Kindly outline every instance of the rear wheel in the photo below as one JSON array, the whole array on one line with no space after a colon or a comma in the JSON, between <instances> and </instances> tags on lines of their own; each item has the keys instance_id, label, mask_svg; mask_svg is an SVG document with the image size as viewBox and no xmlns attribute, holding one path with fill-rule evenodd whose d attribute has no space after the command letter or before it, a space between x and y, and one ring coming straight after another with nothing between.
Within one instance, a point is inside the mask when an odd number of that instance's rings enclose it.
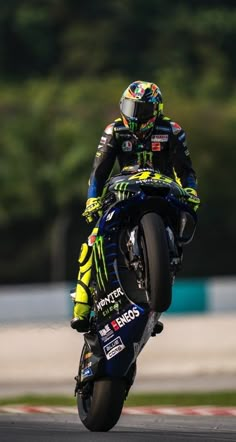
<instances>
[{"instance_id":1,"label":"rear wheel","mask_svg":"<svg viewBox=\"0 0 236 442\"><path fill-rule=\"evenodd\" d=\"M153 310L160 313L165 311L170 307L172 296L172 288L170 268L169 257L169 252L165 228L162 219L158 214L152 212L144 215L140 221L141 233L141 246L143 251L143 255L145 267L145 277L147 289L150 297L150 305Z\"/></svg>"},{"instance_id":2,"label":"rear wheel","mask_svg":"<svg viewBox=\"0 0 236 442\"><path fill-rule=\"evenodd\" d=\"M77 392L77 400L79 415L82 422L90 431L109 431L117 422L121 414L126 393L126 384L124 379L117 378L104 378L96 381L92 384L85 386L82 392Z\"/></svg>"}]
</instances>

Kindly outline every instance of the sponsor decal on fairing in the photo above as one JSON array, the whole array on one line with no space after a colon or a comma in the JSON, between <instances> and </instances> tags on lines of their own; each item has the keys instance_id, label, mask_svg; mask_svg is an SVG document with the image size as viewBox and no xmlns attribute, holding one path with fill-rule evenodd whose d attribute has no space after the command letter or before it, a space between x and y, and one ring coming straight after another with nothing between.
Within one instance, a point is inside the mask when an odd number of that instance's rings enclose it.
<instances>
[{"instance_id":1,"label":"sponsor decal on fairing","mask_svg":"<svg viewBox=\"0 0 236 442\"><path fill-rule=\"evenodd\" d=\"M114 304L118 302L116 301L122 296L124 296L124 293L120 287L119 287L110 293L104 298L97 302L97 310L99 311L103 310L103 308L110 305L110 304Z\"/></svg>"},{"instance_id":2,"label":"sponsor decal on fairing","mask_svg":"<svg viewBox=\"0 0 236 442\"><path fill-rule=\"evenodd\" d=\"M120 336L119 336L113 340L109 343L104 346L103 349L107 360L109 360L116 356L119 353L125 349L125 345L124 345Z\"/></svg>"},{"instance_id":3,"label":"sponsor decal on fairing","mask_svg":"<svg viewBox=\"0 0 236 442\"><path fill-rule=\"evenodd\" d=\"M106 324L105 327L98 331L101 338L103 342L105 342L110 339L110 338L114 336L114 332L108 324Z\"/></svg>"},{"instance_id":4,"label":"sponsor decal on fairing","mask_svg":"<svg viewBox=\"0 0 236 442\"><path fill-rule=\"evenodd\" d=\"M115 311L117 312L115 313L119 313L119 311L121 303L121 299L120 298L117 302L111 305L110 305L103 310L102 309L102 313L103 317L105 317L109 315L111 313Z\"/></svg>"},{"instance_id":5,"label":"sponsor decal on fairing","mask_svg":"<svg viewBox=\"0 0 236 442\"><path fill-rule=\"evenodd\" d=\"M114 210L110 213L109 213L106 219L106 221L110 221L115 213L115 210Z\"/></svg>"},{"instance_id":6,"label":"sponsor decal on fairing","mask_svg":"<svg viewBox=\"0 0 236 442\"><path fill-rule=\"evenodd\" d=\"M116 332L118 330L127 324L131 322L140 316L140 312L136 306L135 306L130 309L111 322L111 325Z\"/></svg>"},{"instance_id":7,"label":"sponsor decal on fairing","mask_svg":"<svg viewBox=\"0 0 236 442\"><path fill-rule=\"evenodd\" d=\"M92 376L93 374L92 369L89 367L85 367L87 368L82 369L81 374L81 378L84 379L85 377Z\"/></svg>"}]
</instances>

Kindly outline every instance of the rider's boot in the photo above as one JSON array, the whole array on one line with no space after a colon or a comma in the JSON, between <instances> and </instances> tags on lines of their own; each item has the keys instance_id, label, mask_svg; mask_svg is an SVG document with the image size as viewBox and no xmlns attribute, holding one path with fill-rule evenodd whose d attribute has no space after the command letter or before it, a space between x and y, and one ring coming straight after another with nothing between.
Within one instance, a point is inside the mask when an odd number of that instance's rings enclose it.
<instances>
[{"instance_id":1,"label":"rider's boot","mask_svg":"<svg viewBox=\"0 0 236 442\"><path fill-rule=\"evenodd\" d=\"M82 244L80 255L78 260L79 264L79 271L77 284L75 292L70 295L74 300L73 317L71 321L71 327L79 332L84 332L88 331L89 325L89 319L91 308L92 299L91 292L89 286L91 277L92 261L92 247L89 247L87 243Z\"/></svg>"}]
</instances>

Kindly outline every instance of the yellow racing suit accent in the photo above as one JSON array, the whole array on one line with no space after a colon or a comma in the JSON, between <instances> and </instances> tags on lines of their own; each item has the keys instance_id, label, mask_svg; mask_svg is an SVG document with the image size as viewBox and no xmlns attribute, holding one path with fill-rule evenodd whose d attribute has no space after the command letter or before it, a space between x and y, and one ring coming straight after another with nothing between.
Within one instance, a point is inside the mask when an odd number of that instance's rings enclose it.
<instances>
[{"instance_id":1,"label":"yellow racing suit accent","mask_svg":"<svg viewBox=\"0 0 236 442\"><path fill-rule=\"evenodd\" d=\"M87 317L90 311L91 305L91 294L89 286L91 277L92 265L93 256L92 253L92 247L89 247L87 243L82 243L80 255L78 260L79 264L79 268L78 279L76 289L74 311L74 318L80 318Z\"/></svg>"}]
</instances>

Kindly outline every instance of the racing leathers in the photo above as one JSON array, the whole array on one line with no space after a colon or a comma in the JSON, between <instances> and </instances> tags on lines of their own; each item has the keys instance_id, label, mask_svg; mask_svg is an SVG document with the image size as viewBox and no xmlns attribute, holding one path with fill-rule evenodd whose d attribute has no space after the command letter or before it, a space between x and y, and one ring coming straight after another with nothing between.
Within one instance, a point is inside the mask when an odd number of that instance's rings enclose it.
<instances>
[{"instance_id":1,"label":"racing leathers","mask_svg":"<svg viewBox=\"0 0 236 442\"><path fill-rule=\"evenodd\" d=\"M138 166L141 168L153 168L161 173L174 179L178 177L183 187L195 189L197 188L195 172L193 168L186 142L186 138L184 130L176 123L165 117L156 119L156 124L148 138L143 140L139 138L124 125L121 118L118 119L113 123L107 126L100 140L95 158L89 183L88 198L100 197L103 191L104 185L112 170L116 159L118 160L120 171L125 167Z\"/></svg>"},{"instance_id":2,"label":"racing leathers","mask_svg":"<svg viewBox=\"0 0 236 442\"><path fill-rule=\"evenodd\" d=\"M112 172L116 160L118 160L119 170L132 170L132 168L150 168L179 181L182 187L194 192L196 194L197 183L188 148L186 142L186 136L184 130L176 123L169 118L164 116L160 116L156 120L155 124L149 135L144 138L140 138L127 127L124 124L120 117L106 127L98 145L89 182L88 195L88 202L92 200L93 204L88 204L88 208L93 206L94 202L96 208L99 208L99 203L96 207L96 200L102 195L106 181ZM71 326L79 331L85 331L88 325L88 317L90 309L90 297L89 285L91 273L92 261L92 257L91 248L85 242L82 246L79 262L80 267L79 272L77 286L74 296L74 316L71 322ZM85 216L90 214L85 211Z\"/></svg>"}]
</instances>

